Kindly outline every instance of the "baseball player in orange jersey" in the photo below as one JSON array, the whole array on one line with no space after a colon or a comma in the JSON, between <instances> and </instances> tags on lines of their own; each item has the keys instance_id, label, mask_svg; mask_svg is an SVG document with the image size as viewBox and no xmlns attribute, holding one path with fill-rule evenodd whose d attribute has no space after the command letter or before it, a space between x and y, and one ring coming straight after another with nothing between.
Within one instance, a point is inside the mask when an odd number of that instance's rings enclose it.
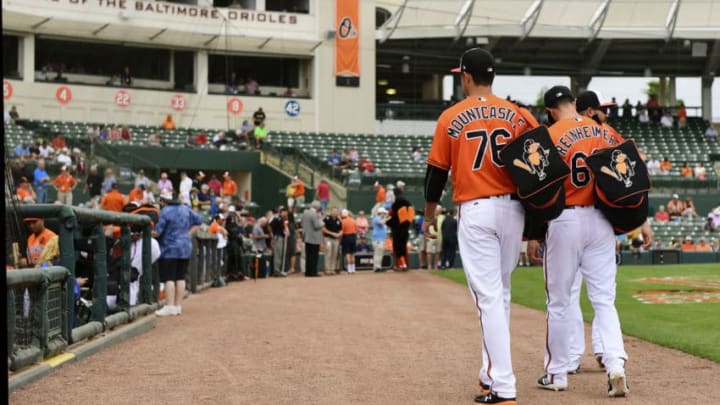
<instances>
[{"instance_id":1,"label":"baseball player in orange jersey","mask_svg":"<svg viewBox=\"0 0 720 405\"><path fill-rule=\"evenodd\" d=\"M538 125L533 117L515 105L492 94L492 84L495 74L494 59L490 53L478 47L467 51L461 56L459 68L452 70L463 74L461 79L466 98L443 112L438 121L427 163L423 232L429 237L429 226L433 223L437 205L450 172L454 191L453 202L458 205L458 242L465 272L472 298L477 308L483 336L482 353L482 365L479 376L483 391L474 401L478 403L493 403L516 404L516 387L511 358L509 329L510 311L510 276L516 265L521 245L524 222L524 208L513 194L516 188L498 156L501 147L525 131Z\"/></svg>"},{"instance_id":2,"label":"baseball player in orange jersey","mask_svg":"<svg viewBox=\"0 0 720 405\"><path fill-rule=\"evenodd\" d=\"M582 273L587 285L588 295L594 309L596 326L603 349L603 362L608 373L609 396L624 396L628 391L624 365L627 358L622 338L619 319L614 303L616 286L615 239L613 228L600 210L596 209L592 175L583 160L597 149L618 145L620 141L593 120L577 114L574 96L566 86L555 86L545 93L545 104L549 115L555 123L548 129L558 151L570 168L572 173L565 182L566 206L560 216L550 222L546 237L546 249L544 261L547 301L547 327L545 351L545 375L537 381L541 388L558 391L567 389L568 384L567 377L570 364L570 343L574 330L572 320L568 316L572 306L577 304L571 301L572 290L578 271ZM539 244L533 240L527 249L532 258L538 259Z\"/></svg>"}]
</instances>

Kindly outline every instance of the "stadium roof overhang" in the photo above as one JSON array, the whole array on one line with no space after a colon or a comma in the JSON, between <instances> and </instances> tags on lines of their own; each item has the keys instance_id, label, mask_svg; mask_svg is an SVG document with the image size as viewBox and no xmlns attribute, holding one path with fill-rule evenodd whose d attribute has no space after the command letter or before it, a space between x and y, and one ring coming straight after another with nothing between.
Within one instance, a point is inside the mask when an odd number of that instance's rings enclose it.
<instances>
[{"instance_id":1,"label":"stadium roof overhang","mask_svg":"<svg viewBox=\"0 0 720 405\"><path fill-rule=\"evenodd\" d=\"M704 0L583 0L570 1L550 0L506 0L498 1L450 0L440 2L427 0L378 0L376 5L389 11L392 15L376 32L378 70L404 70L420 74L443 73L456 64L460 54L469 47L479 46L491 50L497 59L499 74L568 75L593 76L710 76L717 70L720 51L720 2Z\"/></svg>"},{"instance_id":2,"label":"stadium roof overhang","mask_svg":"<svg viewBox=\"0 0 720 405\"><path fill-rule=\"evenodd\" d=\"M82 18L82 13L77 13L77 19L61 18L26 13L2 9L3 32L32 33L41 36L87 41L117 42L130 45L165 47L188 49L200 49L217 52L232 51L290 54L301 56L311 56L319 42L294 38L281 34L264 36L260 35L251 36L242 33L238 24L220 24L215 28L194 27L193 32L174 25L162 26L137 22L130 24L122 22L92 21Z\"/></svg>"}]
</instances>

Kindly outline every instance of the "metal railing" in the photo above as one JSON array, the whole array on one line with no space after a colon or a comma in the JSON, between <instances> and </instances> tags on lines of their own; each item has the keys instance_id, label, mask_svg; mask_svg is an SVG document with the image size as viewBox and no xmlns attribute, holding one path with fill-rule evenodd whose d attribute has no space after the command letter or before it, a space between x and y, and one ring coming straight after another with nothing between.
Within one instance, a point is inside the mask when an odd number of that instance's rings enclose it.
<instances>
[{"instance_id":1,"label":"metal railing","mask_svg":"<svg viewBox=\"0 0 720 405\"><path fill-rule=\"evenodd\" d=\"M188 271L188 284L190 292L195 293L209 287L219 287L225 285L225 273L227 259L224 256L225 249L217 249L218 239L216 235L202 231L198 231L192 239L193 249Z\"/></svg>"}]
</instances>

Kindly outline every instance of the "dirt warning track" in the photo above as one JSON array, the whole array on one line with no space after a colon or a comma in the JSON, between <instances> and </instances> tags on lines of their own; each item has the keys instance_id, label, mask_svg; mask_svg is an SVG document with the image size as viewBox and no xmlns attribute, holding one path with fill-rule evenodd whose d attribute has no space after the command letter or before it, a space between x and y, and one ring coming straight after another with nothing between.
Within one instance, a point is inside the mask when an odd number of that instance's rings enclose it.
<instances>
[{"instance_id":1,"label":"dirt warning track","mask_svg":"<svg viewBox=\"0 0 720 405\"><path fill-rule=\"evenodd\" d=\"M308 279L297 276L239 283L201 293L184 302L183 316L159 319L156 328L79 362L61 368L50 375L11 394L10 404L228 404L471 404L477 392L477 373L480 361L480 334L475 310L466 287L423 272L374 274L364 273ZM621 400L606 397L606 379L589 354L584 360L581 374L570 377L569 391L556 393L535 388L535 382L541 374L545 326L544 313L519 306L512 306L512 348L520 404L586 404L717 403L720 399L720 364L631 338L625 340L630 359L627 369L631 395Z\"/></svg>"}]
</instances>

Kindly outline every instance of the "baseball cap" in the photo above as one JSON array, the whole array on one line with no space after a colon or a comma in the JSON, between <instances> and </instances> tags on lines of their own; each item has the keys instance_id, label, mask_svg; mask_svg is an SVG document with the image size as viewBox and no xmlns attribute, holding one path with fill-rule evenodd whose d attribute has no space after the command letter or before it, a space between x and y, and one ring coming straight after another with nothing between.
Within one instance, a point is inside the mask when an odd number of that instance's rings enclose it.
<instances>
[{"instance_id":1,"label":"baseball cap","mask_svg":"<svg viewBox=\"0 0 720 405\"><path fill-rule=\"evenodd\" d=\"M379 184L380 183L376 180L373 185L374 186L378 186Z\"/></svg>"},{"instance_id":2,"label":"baseball cap","mask_svg":"<svg viewBox=\"0 0 720 405\"><path fill-rule=\"evenodd\" d=\"M341 216L344 217L348 216L349 215L349 211L347 209L343 209L341 212Z\"/></svg>"},{"instance_id":3,"label":"baseball cap","mask_svg":"<svg viewBox=\"0 0 720 405\"><path fill-rule=\"evenodd\" d=\"M36 217L26 217L22 220L25 222L34 222L41 219L42 218Z\"/></svg>"},{"instance_id":4,"label":"baseball cap","mask_svg":"<svg viewBox=\"0 0 720 405\"><path fill-rule=\"evenodd\" d=\"M494 58L492 54L486 50L481 48L472 48L465 51L460 58L459 66L451 70L452 73L457 73L466 72L475 75L480 75L495 74L495 69Z\"/></svg>"},{"instance_id":5,"label":"baseball cap","mask_svg":"<svg viewBox=\"0 0 720 405\"><path fill-rule=\"evenodd\" d=\"M556 108L559 102L566 99L573 100L574 96L569 88L565 86L554 86L544 93L544 100L546 108Z\"/></svg>"},{"instance_id":6,"label":"baseball cap","mask_svg":"<svg viewBox=\"0 0 720 405\"><path fill-rule=\"evenodd\" d=\"M385 214L387 213L387 211L384 207L380 207L377 211L378 213Z\"/></svg>"},{"instance_id":7,"label":"baseball cap","mask_svg":"<svg viewBox=\"0 0 720 405\"><path fill-rule=\"evenodd\" d=\"M576 105L576 109L579 113L588 109L588 108L597 109L616 105L616 104L603 98L599 92L593 91L586 91L581 93L577 96Z\"/></svg>"},{"instance_id":8,"label":"baseball cap","mask_svg":"<svg viewBox=\"0 0 720 405\"><path fill-rule=\"evenodd\" d=\"M678 199L679 197L679 195L677 194L673 194L672 197L674 199Z\"/></svg>"}]
</instances>

